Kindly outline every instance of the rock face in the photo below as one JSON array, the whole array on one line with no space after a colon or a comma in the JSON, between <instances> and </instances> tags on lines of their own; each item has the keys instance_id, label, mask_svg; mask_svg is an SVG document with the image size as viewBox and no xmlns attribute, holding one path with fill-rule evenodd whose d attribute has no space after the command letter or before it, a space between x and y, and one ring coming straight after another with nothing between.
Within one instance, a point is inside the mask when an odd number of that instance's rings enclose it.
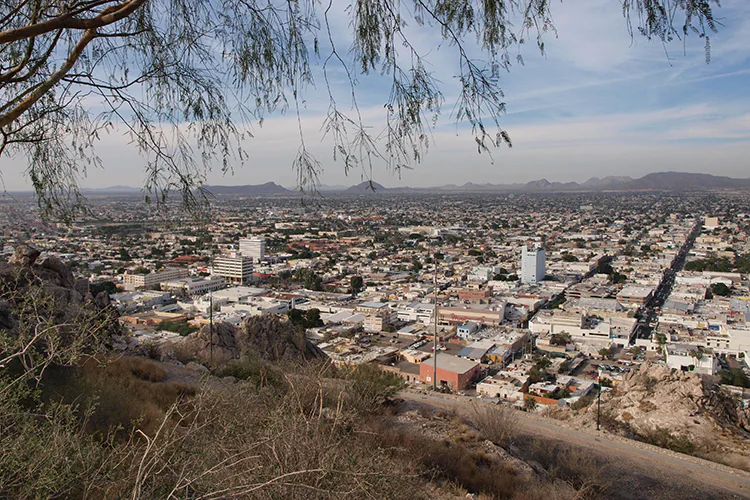
<instances>
[{"instance_id":1,"label":"rock face","mask_svg":"<svg viewBox=\"0 0 750 500\"><path fill-rule=\"evenodd\" d=\"M18 245L8 263L0 263L0 291L2 295L0 302L0 330L8 331L10 339L23 328L29 328L31 323L41 321L47 324L69 325L65 328L60 328L61 342L73 342L82 328L90 329L101 340L119 331L118 312L108 301L97 301L88 293L81 293L84 287L77 287L72 273L58 257L48 257L40 264L35 263L41 253L37 249L24 245ZM28 308L31 300L37 301L33 314ZM21 307L26 307L28 312L19 312ZM28 315L38 315L33 318Z\"/></svg>"},{"instance_id":2,"label":"rock face","mask_svg":"<svg viewBox=\"0 0 750 500\"><path fill-rule=\"evenodd\" d=\"M9 260L10 264L26 267L32 266L41 253L39 249L26 245L20 245L15 248L14 253Z\"/></svg>"},{"instance_id":3,"label":"rock face","mask_svg":"<svg viewBox=\"0 0 750 500\"><path fill-rule=\"evenodd\" d=\"M324 359L327 355L306 339L303 332L297 331L291 323L269 316L247 317L239 327L224 323L215 323L212 343L209 326L205 326L198 332L192 334L183 340L183 348L203 359L208 360L213 349L213 360L217 363L246 356L257 356L270 362Z\"/></svg>"},{"instance_id":4,"label":"rock face","mask_svg":"<svg viewBox=\"0 0 750 500\"><path fill-rule=\"evenodd\" d=\"M673 370L663 365L644 363L639 369L629 373L616 391L604 393L602 397L602 413L607 415L632 431L640 434L662 428L678 434L689 435L693 437L709 439L714 436L718 427L744 428L747 424L747 415L730 397L721 391L707 379L694 373ZM594 426L596 421L596 405L591 405L586 413L575 418L583 426Z\"/></svg>"}]
</instances>

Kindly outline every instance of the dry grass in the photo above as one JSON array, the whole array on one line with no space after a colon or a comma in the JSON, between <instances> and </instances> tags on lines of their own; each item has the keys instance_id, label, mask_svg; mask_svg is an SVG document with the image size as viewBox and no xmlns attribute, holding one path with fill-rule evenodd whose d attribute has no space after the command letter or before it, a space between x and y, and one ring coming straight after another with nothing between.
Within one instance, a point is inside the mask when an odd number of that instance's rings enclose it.
<instances>
[{"instance_id":1,"label":"dry grass","mask_svg":"<svg viewBox=\"0 0 750 500\"><path fill-rule=\"evenodd\" d=\"M523 460L537 462L548 472L552 480L561 479L577 490L577 498L596 498L604 496L609 485L606 479L606 471L604 465L599 463L587 450L558 442L537 438L526 437L517 443L516 448Z\"/></svg>"},{"instance_id":2,"label":"dry grass","mask_svg":"<svg viewBox=\"0 0 750 500\"><path fill-rule=\"evenodd\" d=\"M484 436L498 446L506 446L512 443L517 434L519 423L518 416L513 409L500 406L476 405L473 409L471 419Z\"/></svg>"},{"instance_id":3,"label":"dry grass","mask_svg":"<svg viewBox=\"0 0 750 500\"><path fill-rule=\"evenodd\" d=\"M175 403L196 393L196 388L189 384L174 382L166 382L166 372L158 362L136 357L104 358L90 358L77 369L65 368L54 369L47 374L44 381L45 400L77 405L87 410L86 426L90 433L105 437L115 431L123 437L137 428L152 433L162 420L166 411Z\"/></svg>"}]
</instances>

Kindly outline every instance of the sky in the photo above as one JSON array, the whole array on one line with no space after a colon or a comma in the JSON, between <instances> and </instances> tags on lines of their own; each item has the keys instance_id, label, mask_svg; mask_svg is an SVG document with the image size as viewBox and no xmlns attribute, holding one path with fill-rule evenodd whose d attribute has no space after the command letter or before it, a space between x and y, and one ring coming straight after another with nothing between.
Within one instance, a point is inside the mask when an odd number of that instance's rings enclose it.
<instances>
[{"instance_id":1,"label":"sky","mask_svg":"<svg viewBox=\"0 0 750 500\"><path fill-rule=\"evenodd\" d=\"M547 34L543 57L532 43L523 48L524 65L516 64L500 78L507 110L500 124L512 137L513 147L493 150L492 157L478 153L471 134L449 118L457 66L454 47L439 44L439 33L433 28L407 27L410 38L431 64L429 68L444 85L446 103L441 117L431 134L431 148L422 162L397 174L378 163L371 172L353 171L346 175L342 164L333 161L331 141L322 138L321 130L327 101L321 88L307 89L301 120L307 146L324 167L320 180L325 185L352 185L369 178L387 187L406 186L425 187L449 184L526 182L539 179L567 182L612 175L638 177L651 172L666 171L700 172L746 178L750 176L750 28L750 3L745 0L724 0L714 14L723 25L711 38L711 62L706 64L703 42L696 35L667 46L638 36L631 40L617 0L579 0L551 3L557 35ZM297 117L289 113L265 117L262 127L252 124L254 137L242 145L249 155L243 166L235 163L233 174L222 175L218 168L207 176L208 185L262 184L269 181L295 188L296 174L292 167L299 140ZM97 149L105 168L89 170L79 184L91 188L121 185L140 187L144 178L143 161L127 138L115 132L102 137ZM382 77L362 77L355 90L373 131L383 127L383 106L389 90ZM31 189L25 174L25 158L0 158L0 168L7 191ZM345 31L348 22L343 16L332 21ZM344 95L349 91L341 81L335 90Z\"/></svg>"}]
</instances>

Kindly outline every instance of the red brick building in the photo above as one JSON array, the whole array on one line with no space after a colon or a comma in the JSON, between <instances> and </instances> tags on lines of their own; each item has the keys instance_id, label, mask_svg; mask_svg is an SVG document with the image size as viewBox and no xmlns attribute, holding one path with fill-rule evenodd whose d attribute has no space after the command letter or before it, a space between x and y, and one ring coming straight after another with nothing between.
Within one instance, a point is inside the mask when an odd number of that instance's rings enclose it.
<instances>
[{"instance_id":1,"label":"red brick building","mask_svg":"<svg viewBox=\"0 0 750 500\"><path fill-rule=\"evenodd\" d=\"M462 390L469 386L474 379L478 377L480 368L480 364L470 360L443 353L438 353L437 358L437 377L438 385L446 386L452 390ZM431 385L433 382L434 360L432 357L420 363L420 380L424 383Z\"/></svg>"}]
</instances>

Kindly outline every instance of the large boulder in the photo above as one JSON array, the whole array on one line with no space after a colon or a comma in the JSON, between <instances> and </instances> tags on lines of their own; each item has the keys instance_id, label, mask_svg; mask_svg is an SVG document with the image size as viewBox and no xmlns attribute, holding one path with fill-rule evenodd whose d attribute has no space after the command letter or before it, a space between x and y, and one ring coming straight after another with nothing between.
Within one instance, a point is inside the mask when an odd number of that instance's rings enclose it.
<instances>
[{"instance_id":1,"label":"large boulder","mask_svg":"<svg viewBox=\"0 0 750 500\"><path fill-rule=\"evenodd\" d=\"M62 260L55 256L49 256L42 261L41 266L43 268L55 272L59 277L59 284L64 287L73 288L76 283L72 273L62 261Z\"/></svg>"},{"instance_id":2,"label":"large boulder","mask_svg":"<svg viewBox=\"0 0 750 500\"><path fill-rule=\"evenodd\" d=\"M180 341L182 349L204 360L208 360L212 356L214 364L245 356L256 357L272 362L323 359L327 356L306 338L303 332L299 331L289 322L273 316L256 316L247 318L238 327L222 322L214 322L212 337L208 325L204 325L201 330Z\"/></svg>"},{"instance_id":3,"label":"large boulder","mask_svg":"<svg viewBox=\"0 0 750 500\"><path fill-rule=\"evenodd\" d=\"M38 249L28 245L18 245L15 249L13 255L9 258L9 263L25 267L29 267L34 264L41 253L42 252Z\"/></svg>"},{"instance_id":4,"label":"large boulder","mask_svg":"<svg viewBox=\"0 0 750 500\"><path fill-rule=\"evenodd\" d=\"M273 316L256 316L245 319L239 329L239 344L243 352L257 352L261 358L270 361L292 361L322 359L326 357L325 353L307 339L304 332L298 330L288 321L283 321Z\"/></svg>"}]
</instances>

